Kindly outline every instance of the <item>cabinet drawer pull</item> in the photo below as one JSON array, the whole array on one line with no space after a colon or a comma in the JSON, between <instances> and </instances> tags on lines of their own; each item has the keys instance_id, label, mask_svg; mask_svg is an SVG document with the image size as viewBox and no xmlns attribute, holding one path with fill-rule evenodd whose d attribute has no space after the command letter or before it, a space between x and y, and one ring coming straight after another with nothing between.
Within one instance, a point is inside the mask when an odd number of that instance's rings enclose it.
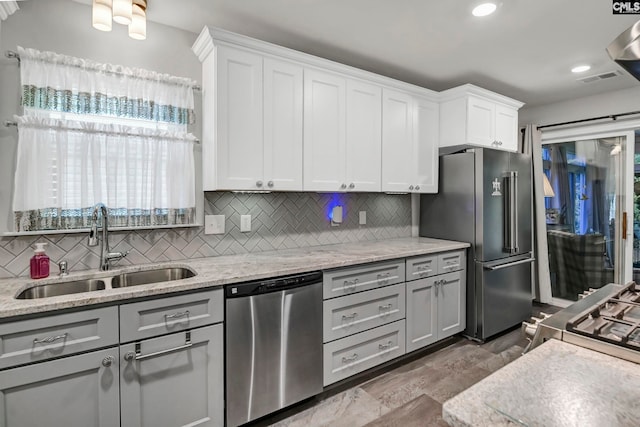
<instances>
[{"instance_id":1,"label":"cabinet drawer pull","mask_svg":"<svg viewBox=\"0 0 640 427\"><path fill-rule=\"evenodd\" d=\"M348 288L351 290L355 289L357 286L357 282L358 284L359 280L360 279L356 278L352 280L351 281L347 280L344 281L344 288Z\"/></svg>"},{"instance_id":2,"label":"cabinet drawer pull","mask_svg":"<svg viewBox=\"0 0 640 427\"><path fill-rule=\"evenodd\" d=\"M342 315L342 319L343 321L348 320L354 320L357 315L358 315L357 312L355 312L350 315Z\"/></svg>"},{"instance_id":3,"label":"cabinet drawer pull","mask_svg":"<svg viewBox=\"0 0 640 427\"><path fill-rule=\"evenodd\" d=\"M379 306L379 310L390 310L392 308L392 304L391 303L387 303L389 304L381 305Z\"/></svg>"},{"instance_id":4,"label":"cabinet drawer pull","mask_svg":"<svg viewBox=\"0 0 640 427\"><path fill-rule=\"evenodd\" d=\"M351 362L357 360L359 356L357 355L359 354L355 353L351 356L346 357L342 357L342 363L346 363Z\"/></svg>"},{"instance_id":5,"label":"cabinet drawer pull","mask_svg":"<svg viewBox=\"0 0 640 427\"><path fill-rule=\"evenodd\" d=\"M392 347L393 343L392 341L389 341L385 344L379 344L379 348L380 350L384 350L388 349Z\"/></svg>"},{"instance_id":6,"label":"cabinet drawer pull","mask_svg":"<svg viewBox=\"0 0 640 427\"><path fill-rule=\"evenodd\" d=\"M416 269L418 274L421 275L423 275L432 272L432 269L429 267L431 266L418 266Z\"/></svg>"},{"instance_id":7,"label":"cabinet drawer pull","mask_svg":"<svg viewBox=\"0 0 640 427\"><path fill-rule=\"evenodd\" d=\"M191 334L188 330L185 337L185 344L180 346L143 355L141 353L141 347L139 342L135 344L135 352L131 351L125 354L124 359L129 362L134 360L139 361L158 356L178 351L192 347Z\"/></svg>"},{"instance_id":8,"label":"cabinet drawer pull","mask_svg":"<svg viewBox=\"0 0 640 427\"><path fill-rule=\"evenodd\" d=\"M381 273L377 275L378 282L379 281L389 282L388 281L390 276L390 272L384 272L386 273Z\"/></svg>"},{"instance_id":9,"label":"cabinet drawer pull","mask_svg":"<svg viewBox=\"0 0 640 427\"><path fill-rule=\"evenodd\" d=\"M170 320L177 319L185 317L189 317L190 312L188 311L190 310L186 310L183 312L178 312L171 314L166 314L165 317L166 320Z\"/></svg>"},{"instance_id":10,"label":"cabinet drawer pull","mask_svg":"<svg viewBox=\"0 0 640 427\"><path fill-rule=\"evenodd\" d=\"M63 333L65 334L55 336L51 336L40 339L36 338L33 341L34 344L45 344L52 343L59 340L64 339L67 337L68 333Z\"/></svg>"}]
</instances>

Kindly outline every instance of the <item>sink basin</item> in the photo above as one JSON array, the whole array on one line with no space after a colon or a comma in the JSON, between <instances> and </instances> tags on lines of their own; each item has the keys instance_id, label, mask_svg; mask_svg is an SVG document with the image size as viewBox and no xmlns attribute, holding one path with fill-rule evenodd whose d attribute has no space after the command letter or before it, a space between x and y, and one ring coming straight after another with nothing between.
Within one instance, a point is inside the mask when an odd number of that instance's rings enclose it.
<instances>
[{"instance_id":1,"label":"sink basin","mask_svg":"<svg viewBox=\"0 0 640 427\"><path fill-rule=\"evenodd\" d=\"M111 284L112 288L116 288L134 286L151 283L163 282L183 279L196 276L194 272L185 268L162 268L152 270L124 273L113 277Z\"/></svg>"},{"instance_id":2,"label":"sink basin","mask_svg":"<svg viewBox=\"0 0 640 427\"><path fill-rule=\"evenodd\" d=\"M99 279L88 279L86 280L82 280L36 285L26 289L16 296L17 299L33 299L50 297L99 290L104 290L106 286L104 281Z\"/></svg>"}]
</instances>

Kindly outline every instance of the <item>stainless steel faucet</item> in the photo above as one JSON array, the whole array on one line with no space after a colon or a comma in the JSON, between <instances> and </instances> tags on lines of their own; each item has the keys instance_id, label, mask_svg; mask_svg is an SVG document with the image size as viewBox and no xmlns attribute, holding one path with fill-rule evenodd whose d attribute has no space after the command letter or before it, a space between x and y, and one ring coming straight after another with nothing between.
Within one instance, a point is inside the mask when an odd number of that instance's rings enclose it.
<instances>
[{"instance_id":1,"label":"stainless steel faucet","mask_svg":"<svg viewBox=\"0 0 640 427\"><path fill-rule=\"evenodd\" d=\"M97 246L100 240L101 241L100 262L100 270L103 271L109 270L110 266L110 261L117 261L127 256L129 252L111 252L110 249L108 239L108 209L104 204L99 203L94 206L92 215L91 226L88 242L88 246ZM100 211L102 215L102 234L101 238L98 238L98 226L97 222L98 218L98 211Z\"/></svg>"}]
</instances>

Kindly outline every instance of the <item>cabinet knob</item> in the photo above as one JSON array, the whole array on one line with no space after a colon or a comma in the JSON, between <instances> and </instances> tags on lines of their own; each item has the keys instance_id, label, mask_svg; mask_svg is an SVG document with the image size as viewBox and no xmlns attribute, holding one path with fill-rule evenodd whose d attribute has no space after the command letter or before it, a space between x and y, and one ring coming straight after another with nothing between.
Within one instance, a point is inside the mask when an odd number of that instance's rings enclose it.
<instances>
[{"instance_id":1,"label":"cabinet knob","mask_svg":"<svg viewBox=\"0 0 640 427\"><path fill-rule=\"evenodd\" d=\"M114 361L115 360L114 356L109 355L109 356L104 357L102 360L102 365L105 367L110 367Z\"/></svg>"},{"instance_id":2,"label":"cabinet knob","mask_svg":"<svg viewBox=\"0 0 640 427\"><path fill-rule=\"evenodd\" d=\"M350 183L349 185L349 189L351 189L355 188L355 184L354 183Z\"/></svg>"},{"instance_id":3,"label":"cabinet knob","mask_svg":"<svg viewBox=\"0 0 640 427\"><path fill-rule=\"evenodd\" d=\"M346 189L347 187L345 183L344 183L342 184L341 184L340 188L342 189Z\"/></svg>"},{"instance_id":4,"label":"cabinet knob","mask_svg":"<svg viewBox=\"0 0 640 427\"><path fill-rule=\"evenodd\" d=\"M263 183L260 179L259 181L256 182L256 186L258 187L262 187Z\"/></svg>"},{"instance_id":5,"label":"cabinet knob","mask_svg":"<svg viewBox=\"0 0 640 427\"><path fill-rule=\"evenodd\" d=\"M267 186L271 188L274 186L274 182L272 181L268 181Z\"/></svg>"},{"instance_id":6,"label":"cabinet knob","mask_svg":"<svg viewBox=\"0 0 640 427\"><path fill-rule=\"evenodd\" d=\"M409 190L413 190L414 188L414 186L412 185L410 185Z\"/></svg>"},{"instance_id":7,"label":"cabinet knob","mask_svg":"<svg viewBox=\"0 0 640 427\"><path fill-rule=\"evenodd\" d=\"M418 186L417 184L415 187L415 190L419 190L420 188L419 184Z\"/></svg>"}]
</instances>

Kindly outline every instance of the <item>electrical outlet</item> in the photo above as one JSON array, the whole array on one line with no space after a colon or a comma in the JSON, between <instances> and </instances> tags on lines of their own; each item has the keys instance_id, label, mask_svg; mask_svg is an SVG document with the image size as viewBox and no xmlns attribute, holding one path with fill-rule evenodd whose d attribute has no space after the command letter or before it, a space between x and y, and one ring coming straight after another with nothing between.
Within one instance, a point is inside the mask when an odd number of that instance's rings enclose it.
<instances>
[{"instance_id":1,"label":"electrical outlet","mask_svg":"<svg viewBox=\"0 0 640 427\"><path fill-rule=\"evenodd\" d=\"M362 225L366 225L366 211L359 211L359 224Z\"/></svg>"},{"instance_id":2,"label":"electrical outlet","mask_svg":"<svg viewBox=\"0 0 640 427\"><path fill-rule=\"evenodd\" d=\"M240 231L243 232L250 232L251 230L251 215L241 215L240 222Z\"/></svg>"},{"instance_id":3,"label":"electrical outlet","mask_svg":"<svg viewBox=\"0 0 640 427\"><path fill-rule=\"evenodd\" d=\"M225 215L205 215L205 227L204 234L225 234Z\"/></svg>"}]
</instances>

